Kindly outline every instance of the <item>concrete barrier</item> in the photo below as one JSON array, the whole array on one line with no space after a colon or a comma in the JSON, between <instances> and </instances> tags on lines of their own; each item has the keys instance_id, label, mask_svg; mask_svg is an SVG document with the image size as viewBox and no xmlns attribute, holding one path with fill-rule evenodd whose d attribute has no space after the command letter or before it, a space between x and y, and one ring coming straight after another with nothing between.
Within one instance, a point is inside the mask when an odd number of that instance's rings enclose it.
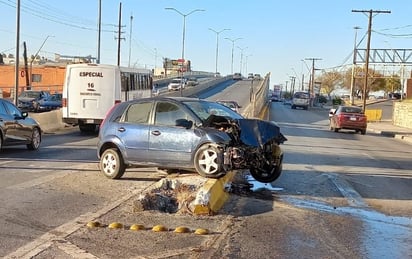
<instances>
[{"instance_id":1,"label":"concrete barrier","mask_svg":"<svg viewBox=\"0 0 412 259\"><path fill-rule=\"evenodd\" d=\"M62 113L61 109L57 109L59 110L54 110L46 112L38 113L30 113L29 116L34 119L39 123L41 128L44 133L51 133L63 128L67 125L62 121Z\"/></svg>"}]
</instances>

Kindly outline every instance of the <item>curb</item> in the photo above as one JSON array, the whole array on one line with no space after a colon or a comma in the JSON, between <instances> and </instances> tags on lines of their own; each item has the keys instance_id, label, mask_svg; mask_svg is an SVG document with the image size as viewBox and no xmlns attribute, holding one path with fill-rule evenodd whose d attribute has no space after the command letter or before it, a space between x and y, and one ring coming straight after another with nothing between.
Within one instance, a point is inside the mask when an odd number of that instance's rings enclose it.
<instances>
[{"instance_id":1,"label":"curb","mask_svg":"<svg viewBox=\"0 0 412 259\"><path fill-rule=\"evenodd\" d=\"M402 134L397 133L392 131L388 131L375 129L370 129L368 128L367 130L383 136L392 138L410 143L412 144L412 135Z\"/></svg>"},{"instance_id":2,"label":"curb","mask_svg":"<svg viewBox=\"0 0 412 259\"><path fill-rule=\"evenodd\" d=\"M194 214L199 215L208 215L213 214L220 210L229 197L229 193L225 191L228 183L232 180L237 172L231 171L224 176L218 179L211 179L207 180L205 184L201 187L196 196L195 203Z\"/></svg>"}]
</instances>

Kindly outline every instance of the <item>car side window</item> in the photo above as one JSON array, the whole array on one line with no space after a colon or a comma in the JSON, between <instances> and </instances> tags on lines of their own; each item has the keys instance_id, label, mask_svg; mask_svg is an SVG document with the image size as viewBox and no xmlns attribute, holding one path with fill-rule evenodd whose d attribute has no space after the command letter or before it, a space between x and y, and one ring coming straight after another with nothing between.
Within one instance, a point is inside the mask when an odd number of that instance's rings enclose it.
<instances>
[{"instance_id":1,"label":"car side window","mask_svg":"<svg viewBox=\"0 0 412 259\"><path fill-rule=\"evenodd\" d=\"M5 109L4 102L2 101L0 101L0 114L7 114L6 107Z\"/></svg>"},{"instance_id":2,"label":"car side window","mask_svg":"<svg viewBox=\"0 0 412 259\"><path fill-rule=\"evenodd\" d=\"M156 107L155 116L155 125L157 125L176 126L176 121L180 119L185 119L187 118L186 114L181 108L176 105L172 103L164 102L159 102Z\"/></svg>"},{"instance_id":3,"label":"car side window","mask_svg":"<svg viewBox=\"0 0 412 259\"><path fill-rule=\"evenodd\" d=\"M149 102L146 102L142 103L136 103L129 106L126 112L124 120L126 122L132 123L147 124L149 120L150 111L152 106L153 105Z\"/></svg>"},{"instance_id":4,"label":"car side window","mask_svg":"<svg viewBox=\"0 0 412 259\"><path fill-rule=\"evenodd\" d=\"M8 112L5 113L9 113L8 114L13 116L17 116L21 117L21 113L19 109L12 104L7 102L4 102L5 105Z\"/></svg>"}]
</instances>

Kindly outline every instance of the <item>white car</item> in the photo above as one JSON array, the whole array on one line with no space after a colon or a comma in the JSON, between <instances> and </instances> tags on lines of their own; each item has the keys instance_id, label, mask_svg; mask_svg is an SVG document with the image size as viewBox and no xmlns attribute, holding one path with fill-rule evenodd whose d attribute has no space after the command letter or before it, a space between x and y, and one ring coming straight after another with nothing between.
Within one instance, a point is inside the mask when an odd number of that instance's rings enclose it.
<instances>
[{"instance_id":1,"label":"white car","mask_svg":"<svg viewBox=\"0 0 412 259\"><path fill-rule=\"evenodd\" d=\"M185 79L181 78L174 78L176 79L172 79L172 80L168 85L168 91L176 91L180 90L180 88L184 89L185 87Z\"/></svg>"}]
</instances>

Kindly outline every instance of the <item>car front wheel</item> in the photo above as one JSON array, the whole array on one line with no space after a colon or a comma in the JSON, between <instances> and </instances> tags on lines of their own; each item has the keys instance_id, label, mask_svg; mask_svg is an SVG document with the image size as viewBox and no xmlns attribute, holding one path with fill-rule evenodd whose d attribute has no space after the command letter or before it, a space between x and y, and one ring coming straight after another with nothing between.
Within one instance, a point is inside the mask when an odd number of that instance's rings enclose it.
<instances>
[{"instance_id":1,"label":"car front wheel","mask_svg":"<svg viewBox=\"0 0 412 259\"><path fill-rule=\"evenodd\" d=\"M207 144L200 147L196 152L194 158L194 165L196 170L201 176L211 178L217 178L221 177L225 173L223 169L223 153L219 150L217 146L211 144Z\"/></svg>"},{"instance_id":2,"label":"car front wheel","mask_svg":"<svg viewBox=\"0 0 412 259\"><path fill-rule=\"evenodd\" d=\"M32 132L31 140L29 144L27 144L27 148L30 150L37 150L39 148L41 141L41 137L40 130L38 128L34 128Z\"/></svg>"},{"instance_id":3,"label":"car front wheel","mask_svg":"<svg viewBox=\"0 0 412 259\"><path fill-rule=\"evenodd\" d=\"M121 155L117 148L110 148L106 150L105 150L101 156L100 161L100 169L101 173L105 175L107 178L114 179L118 179L122 177L126 169L126 167L123 160Z\"/></svg>"}]
</instances>

